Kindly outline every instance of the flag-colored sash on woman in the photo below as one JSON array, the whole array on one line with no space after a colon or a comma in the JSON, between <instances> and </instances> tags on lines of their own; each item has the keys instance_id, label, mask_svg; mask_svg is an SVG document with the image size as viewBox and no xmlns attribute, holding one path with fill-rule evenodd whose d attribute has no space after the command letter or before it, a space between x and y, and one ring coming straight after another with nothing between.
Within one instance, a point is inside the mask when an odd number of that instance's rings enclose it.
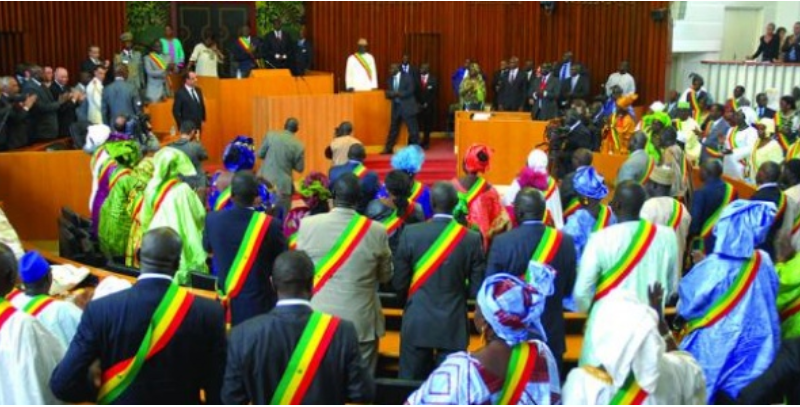
<instances>
[{"instance_id":1,"label":"flag-colored sash on woman","mask_svg":"<svg viewBox=\"0 0 800 407\"><path fill-rule=\"evenodd\" d=\"M214 211L220 211L226 208L231 201L232 195L232 191L230 186L221 191L215 202L213 207Z\"/></svg>"},{"instance_id":2,"label":"flag-colored sash on woman","mask_svg":"<svg viewBox=\"0 0 800 407\"><path fill-rule=\"evenodd\" d=\"M159 55L155 53L151 53L150 52L149 57L154 64L161 70L165 70L166 69L168 65L166 61Z\"/></svg>"},{"instance_id":3,"label":"flag-colored sash on woman","mask_svg":"<svg viewBox=\"0 0 800 407\"><path fill-rule=\"evenodd\" d=\"M535 369L535 365L538 358L538 350L535 345L528 342L522 342L512 347L510 359L508 363L506 375L497 405L516 405L518 404L531 377Z\"/></svg>"}]
</instances>

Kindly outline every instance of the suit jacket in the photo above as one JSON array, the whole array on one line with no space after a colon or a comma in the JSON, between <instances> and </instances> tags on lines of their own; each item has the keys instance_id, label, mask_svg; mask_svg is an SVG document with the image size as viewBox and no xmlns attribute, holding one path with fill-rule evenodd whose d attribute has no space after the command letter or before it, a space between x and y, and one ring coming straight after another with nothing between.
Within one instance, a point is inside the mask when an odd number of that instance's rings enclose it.
<instances>
[{"instance_id":1,"label":"suit jacket","mask_svg":"<svg viewBox=\"0 0 800 407\"><path fill-rule=\"evenodd\" d=\"M127 67L128 73L127 82L137 91L144 87L143 56L141 52L135 50L131 50L130 53L126 54L122 52L115 54L113 63L115 68L123 65ZM113 75L112 71L109 75Z\"/></svg>"},{"instance_id":2,"label":"suit jacket","mask_svg":"<svg viewBox=\"0 0 800 407\"><path fill-rule=\"evenodd\" d=\"M380 182L378 174L374 171L367 171L363 178L360 179L361 197L359 204L356 211L364 215L367 206L371 200L375 199L380 188ZM348 173L352 173L353 171L359 163L354 161L350 161L341 165L331 167L329 174L330 188L332 188L334 183L341 176Z\"/></svg>"},{"instance_id":3,"label":"suit jacket","mask_svg":"<svg viewBox=\"0 0 800 407\"><path fill-rule=\"evenodd\" d=\"M406 65L400 64L399 66L400 72L411 77L412 78L418 78L419 74L419 69L416 67L410 64ZM416 82L414 84L416 87Z\"/></svg>"},{"instance_id":4,"label":"suit jacket","mask_svg":"<svg viewBox=\"0 0 800 407\"><path fill-rule=\"evenodd\" d=\"M66 136L70 135L70 126L77 121L77 115L76 111L79 106L71 101L63 103L58 113L58 132L60 136ZM58 83L54 82L49 89L54 99L58 100L62 95L71 91L70 87L61 87Z\"/></svg>"},{"instance_id":5,"label":"suit jacket","mask_svg":"<svg viewBox=\"0 0 800 407\"><path fill-rule=\"evenodd\" d=\"M198 98L199 102L195 100L187 90L185 86L181 86L175 93L173 107L173 116L176 122L178 128L184 120L189 120L195 122L199 128L206 119L206 112L203 95L199 87L194 88Z\"/></svg>"},{"instance_id":6,"label":"suit jacket","mask_svg":"<svg viewBox=\"0 0 800 407\"><path fill-rule=\"evenodd\" d=\"M287 245L280 220L273 218L269 224L267 233L256 253L255 260L239 294L230 301L232 327L256 316L267 313L275 305L276 297L270 281L274 262L278 255L287 250ZM213 260L217 274L218 288L223 291L225 282L242 243L253 214L253 210L235 206L227 210L212 212L207 215L203 235L203 247L209 254L213 253Z\"/></svg>"},{"instance_id":7,"label":"suit jacket","mask_svg":"<svg viewBox=\"0 0 800 407\"><path fill-rule=\"evenodd\" d=\"M433 109L435 105L439 87L438 79L433 75L429 73L428 75L427 82L423 88L422 82L422 75L418 74L415 78L417 83L416 88L416 97L421 109L425 110L429 109Z\"/></svg>"},{"instance_id":8,"label":"suit jacket","mask_svg":"<svg viewBox=\"0 0 800 407\"><path fill-rule=\"evenodd\" d=\"M578 74L578 77L573 87L573 78L568 78L561 81L560 88L562 101L569 102L577 99L588 100L591 90L588 76L584 74Z\"/></svg>"},{"instance_id":9,"label":"suit jacket","mask_svg":"<svg viewBox=\"0 0 800 407\"><path fill-rule=\"evenodd\" d=\"M269 313L252 319L234 329L231 334L222 395L223 403L232 405L253 404L261 405L270 404L273 395L278 386L312 312L306 304L279 306ZM323 404L370 403L374 395L374 386L371 375L366 370L360 355L355 328L351 322L342 320L336 330L303 399L301 404Z\"/></svg>"},{"instance_id":10,"label":"suit jacket","mask_svg":"<svg viewBox=\"0 0 800 407\"><path fill-rule=\"evenodd\" d=\"M783 227L784 215L783 213L775 218L772 226L765 240L758 248L768 252L773 260L775 257L775 240L778 235L780 230ZM757 190L750 200L755 201L773 202L777 208L782 192L777 186L770 186Z\"/></svg>"},{"instance_id":11,"label":"suit jacket","mask_svg":"<svg viewBox=\"0 0 800 407\"><path fill-rule=\"evenodd\" d=\"M274 30L267 33L260 49L261 57L277 68L287 68L291 67L291 61L293 60L294 42L289 33L284 30L281 33L281 38L279 41ZM286 60L274 58L276 54L288 56Z\"/></svg>"},{"instance_id":12,"label":"suit jacket","mask_svg":"<svg viewBox=\"0 0 800 407\"><path fill-rule=\"evenodd\" d=\"M80 68L81 72L85 72L92 73L97 65L92 60L87 58L87 59L82 62L81 63Z\"/></svg>"},{"instance_id":13,"label":"suit jacket","mask_svg":"<svg viewBox=\"0 0 800 407\"><path fill-rule=\"evenodd\" d=\"M767 107L763 107L763 111L757 106L755 106L754 109L759 119L765 118L774 120L776 113L776 111Z\"/></svg>"},{"instance_id":14,"label":"suit jacket","mask_svg":"<svg viewBox=\"0 0 800 407\"><path fill-rule=\"evenodd\" d=\"M690 213L691 213L691 220L689 232L689 236L693 238L700 235L704 224L713 214L717 210L725 195L725 184L719 180L707 180L702 188L694 191ZM705 247L709 253L714 248L715 240L713 232L705 241Z\"/></svg>"},{"instance_id":15,"label":"suit jacket","mask_svg":"<svg viewBox=\"0 0 800 407\"><path fill-rule=\"evenodd\" d=\"M565 335L565 325L563 314L562 299L572 293L577 271L575 247L571 236L563 233L563 239L558 251L550 265L557 271L553 295L547 297L545 308L541 321L546 331L549 346L556 358L560 359L566 350ZM487 269L487 276L503 272L518 276L524 276L531 258L543 235L545 228L542 223L523 223L518 227L508 232L496 236L489 251Z\"/></svg>"},{"instance_id":16,"label":"suit jacket","mask_svg":"<svg viewBox=\"0 0 800 407\"><path fill-rule=\"evenodd\" d=\"M390 76L387 80L386 92L386 98L392 101L392 116L400 115L405 118L409 118L417 114L418 110L415 94L414 77L404 74L401 71L398 89L396 91L400 94L396 97L392 97L389 92L394 91L394 76Z\"/></svg>"},{"instance_id":17,"label":"suit jacket","mask_svg":"<svg viewBox=\"0 0 800 407\"><path fill-rule=\"evenodd\" d=\"M6 96L0 94L0 121L2 121L3 117L7 117L4 127L0 131L0 151L17 149L23 147L28 144L28 134L29 130L28 115L30 113L18 105L10 103Z\"/></svg>"},{"instance_id":18,"label":"suit jacket","mask_svg":"<svg viewBox=\"0 0 800 407\"><path fill-rule=\"evenodd\" d=\"M117 116L123 115L129 118L140 112L140 100L138 91L129 83L119 78L103 89L101 106L104 124L112 126Z\"/></svg>"},{"instance_id":19,"label":"suit jacket","mask_svg":"<svg viewBox=\"0 0 800 407\"><path fill-rule=\"evenodd\" d=\"M294 74L297 75L301 75L312 68L313 64L313 44L309 39L305 39L301 44L298 40L294 49L294 67L295 65Z\"/></svg>"},{"instance_id":20,"label":"suit jacket","mask_svg":"<svg viewBox=\"0 0 800 407\"><path fill-rule=\"evenodd\" d=\"M781 404L785 402L789 405L795 405L800 404L800 387L796 384L800 382L800 338L784 340L780 349L773 362L765 372L741 391L737 400L738 404L764 405L771 404Z\"/></svg>"},{"instance_id":21,"label":"suit jacket","mask_svg":"<svg viewBox=\"0 0 800 407\"><path fill-rule=\"evenodd\" d=\"M465 350L468 344L469 327L466 302L468 298L474 298L484 278L485 264L481 237L476 231L469 231L453 251L423 285L406 301L401 330L401 341L407 341L417 347L453 350ZM414 273L414 267L449 224L451 218L436 217L430 222L407 226L400 237L400 243L394 257L395 274L393 278L393 286L402 296L406 296ZM469 288L465 287L465 281L469 281Z\"/></svg>"},{"instance_id":22,"label":"suit jacket","mask_svg":"<svg viewBox=\"0 0 800 407\"><path fill-rule=\"evenodd\" d=\"M161 278L142 279L131 288L89 303L84 312L76 334L63 360L54 371L49 385L57 398L67 402L96 402L98 393L89 378L90 364L99 359L102 371L106 371L117 364L134 356L139 348L156 309L172 282ZM218 304L205 298L195 297L183 321L168 344L159 352L146 361L131 386L116 399L115 404L199 404L200 389L205 390L206 402L210 404L218 404L225 362L226 341L222 307Z\"/></svg>"},{"instance_id":23,"label":"suit jacket","mask_svg":"<svg viewBox=\"0 0 800 407\"><path fill-rule=\"evenodd\" d=\"M27 95L34 94L37 96L37 100L28 113L28 136L29 142L33 142L37 140L51 140L58 137L58 115L61 105L53 96L49 89L31 80L23 84L23 93Z\"/></svg>"},{"instance_id":24,"label":"suit jacket","mask_svg":"<svg viewBox=\"0 0 800 407\"><path fill-rule=\"evenodd\" d=\"M504 110L516 111L521 109L525 101L528 82L525 74L522 69L518 68L515 78L511 82L511 70L506 70L500 80L496 104Z\"/></svg>"},{"instance_id":25,"label":"suit jacket","mask_svg":"<svg viewBox=\"0 0 800 407\"><path fill-rule=\"evenodd\" d=\"M313 309L340 317L354 323L359 342L373 341L384 335L384 319L377 289L379 284L388 282L391 278L392 273L391 252L388 245L388 239L385 227L378 222L372 222L366 234L346 260L342 266L312 299ZM297 248L306 252L315 264L319 263L330 251L356 213L351 209L337 207L328 213L304 218L298 231Z\"/></svg>"},{"instance_id":26,"label":"suit jacket","mask_svg":"<svg viewBox=\"0 0 800 407\"><path fill-rule=\"evenodd\" d=\"M259 170L259 174L277 187L278 192L285 197L293 193L292 171L300 172L304 171L305 160L304 159L304 147L293 133L285 130L280 132L268 132L262 142L258 155L263 161Z\"/></svg>"},{"instance_id":27,"label":"suit jacket","mask_svg":"<svg viewBox=\"0 0 800 407\"><path fill-rule=\"evenodd\" d=\"M547 76L543 94L541 97L537 96L534 100L532 111L532 118L536 120L549 120L556 117L558 113L557 99L558 99L560 86L558 77L553 73ZM534 79L531 94L533 95L540 90L541 82L545 80L544 76L537 83Z\"/></svg>"},{"instance_id":28,"label":"suit jacket","mask_svg":"<svg viewBox=\"0 0 800 407\"><path fill-rule=\"evenodd\" d=\"M251 44L251 48L255 48L252 54L245 51L239 44L238 40L240 37L234 37L230 48L233 60L238 63L238 67L243 71L249 71L257 66L254 58L260 58L261 49L260 51L261 41L255 36L251 35L250 38Z\"/></svg>"}]
</instances>

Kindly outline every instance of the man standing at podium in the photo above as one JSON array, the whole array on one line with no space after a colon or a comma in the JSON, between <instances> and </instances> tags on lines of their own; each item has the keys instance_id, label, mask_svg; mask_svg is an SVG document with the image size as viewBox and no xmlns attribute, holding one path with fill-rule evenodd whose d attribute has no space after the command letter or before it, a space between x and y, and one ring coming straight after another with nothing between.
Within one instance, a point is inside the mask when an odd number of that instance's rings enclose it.
<instances>
[{"instance_id":1,"label":"man standing at podium","mask_svg":"<svg viewBox=\"0 0 800 407\"><path fill-rule=\"evenodd\" d=\"M245 25L240 28L240 36L234 42L231 49L233 59L237 64L234 76L244 78L249 76L251 70L257 67L257 55L259 44L258 38L250 35L250 27Z\"/></svg>"},{"instance_id":2,"label":"man standing at podium","mask_svg":"<svg viewBox=\"0 0 800 407\"><path fill-rule=\"evenodd\" d=\"M285 69L291 67L289 59L293 53L293 42L290 36L282 30L282 19L276 18L273 22L274 29L268 33L265 37L262 49L263 58L267 61L269 68L276 69Z\"/></svg>"},{"instance_id":3,"label":"man standing at podium","mask_svg":"<svg viewBox=\"0 0 800 407\"><path fill-rule=\"evenodd\" d=\"M381 154L387 155L393 153L393 148L396 142L400 129L401 122L405 122L408 129L409 139L409 144L418 144L418 125L417 120L418 108L414 90L414 78L401 72L398 64L394 63L390 67L390 77L387 83L386 98L391 100L391 122L386 145Z\"/></svg>"},{"instance_id":4,"label":"man standing at podium","mask_svg":"<svg viewBox=\"0 0 800 407\"><path fill-rule=\"evenodd\" d=\"M362 91L378 89L378 80L375 61L373 56L367 52L367 40L363 38L358 40L358 47L357 52L349 57L346 64L345 83L346 90L351 91Z\"/></svg>"}]
</instances>

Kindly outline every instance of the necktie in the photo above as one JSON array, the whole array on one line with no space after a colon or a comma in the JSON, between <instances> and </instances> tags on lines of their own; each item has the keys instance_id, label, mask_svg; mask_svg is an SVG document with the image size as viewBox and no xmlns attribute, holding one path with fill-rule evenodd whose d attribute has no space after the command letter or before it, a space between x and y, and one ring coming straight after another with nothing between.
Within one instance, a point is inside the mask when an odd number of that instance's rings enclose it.
<instances>
[{"instance_id":1,"label":"necktie","mask_svg":"<svg viewBox=\"0 0 800 407\"><path fill-rule=\"evenodd\" d=\"M427 75L423 75L422 78L421 83L422 81L422 87L425 88L427 87Z\"/></svg>"},{"instance_id":2,"label":"necktie","mask_svg":"<svg viewBox=\"0 0 800 407\"><path fill-rule=\"evenodd\" d=\"M195 102L199 103L199 100L196 93L194 89L191 90L191 95Z\"/></svg>"}]
</instances>

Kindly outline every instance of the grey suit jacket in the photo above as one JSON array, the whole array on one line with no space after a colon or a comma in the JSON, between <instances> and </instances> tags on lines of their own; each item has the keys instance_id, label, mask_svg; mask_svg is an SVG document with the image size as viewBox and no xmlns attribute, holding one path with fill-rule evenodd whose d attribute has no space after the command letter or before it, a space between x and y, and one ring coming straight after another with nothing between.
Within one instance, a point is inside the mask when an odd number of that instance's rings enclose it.
<instances>
[{"instance_id":1,"label":"grey suit jacket","mask_svg":"<svg viewBox=\"0 0 800 407\"><path fill-rule=\"evenodd\" d=\"M28 113L28 141L45 140L53 139L58 137L58 112L61 106L57 100L53 98L52 93L45 87L30 80L23 85L22 92L27 95L34 94L37 96L37 100Z\"/></svg>"},{"instance_id":2,"label":"grey suit jacket","mask_svg":"<svg viewBox=\"0 0 800 407\"><path fill-rule=\"evenodd\" d=\"M300 172L304 171L304 147L292 132L284 130L279 132L269 131L263 140L258 155L263 161L259 170L259 174L276 186L280 194L284 196L291 195L293 191L293 184L292 171Z\"/></svg>"},{"instance_id":3,"label":"grey suit jacket","mask_svg":"<svg viewBox=\"0 0 800 407\"><path fill-rule=\"evenodd\" d=\"M168 73L166 69L161 69L148 55L144 60L144 68L147 75L147 84L145 92L145 98L150 102L158 102L168 95L166 84ZM161 54L161 56L165 63L171 63L172 61L170 56Z\"/></svg>"},{"instance_id":4,"label":"grey suit jacket","mask_svg":"<svg viewBox=\"0 0 800 407\"><path fill-rule=\"evenodd\" d=\"M128 68L128 75L127 82L133 86L134 88L138 90L142 88L144 84L144 80L142 68L143 55L138 51L133 50L129 56L125 56L121 53L115 54L114 61L114 67L124 65ZM109 73L113 75L113 72Z\"/></svg>"},{"instance_id":5,"label":"grey suit jacket","mask_svg":"<svg viewBox=\"0 0 800 407\"><path fill-rule=\"evenodd\" d=\"M379 283L387 283L392 277L391 252L385 227L379 222L373 221L367 233L342 266L312 299L313 308L353 322L360 342L372 341L385 334L384 319L377 290ZM304 218L298 232L297 249L305 251L317 265L329 252L356 213L353 209L334 208L331 212Z\"/></svg>"},{"instance_id":6,"label":"grey suit jacket","mask_svg":"<svg viewBox=\"0 0 800 407\"><path fill-rule=\"evenodd\" d=\"M112 125L116 117L120 115L131 116L140 112L140 101L138 92L126 81L120 79L116 79L113 83L103 88L101 107L104 125Z\"/></svg>"},{"instance_id":7,"label":"grey suit jacket","mask_svg":"<svg viewBox=\"0 0 800 407\"><path fill-rule=\"evenodd\" d=\"M648 156L645 150L638 150L633 152L620 168L616 180L616 184L617 186L624 181L630 180L639 181L643 178L647 169L648 161Z\"/></svg>"}]
</instances>

